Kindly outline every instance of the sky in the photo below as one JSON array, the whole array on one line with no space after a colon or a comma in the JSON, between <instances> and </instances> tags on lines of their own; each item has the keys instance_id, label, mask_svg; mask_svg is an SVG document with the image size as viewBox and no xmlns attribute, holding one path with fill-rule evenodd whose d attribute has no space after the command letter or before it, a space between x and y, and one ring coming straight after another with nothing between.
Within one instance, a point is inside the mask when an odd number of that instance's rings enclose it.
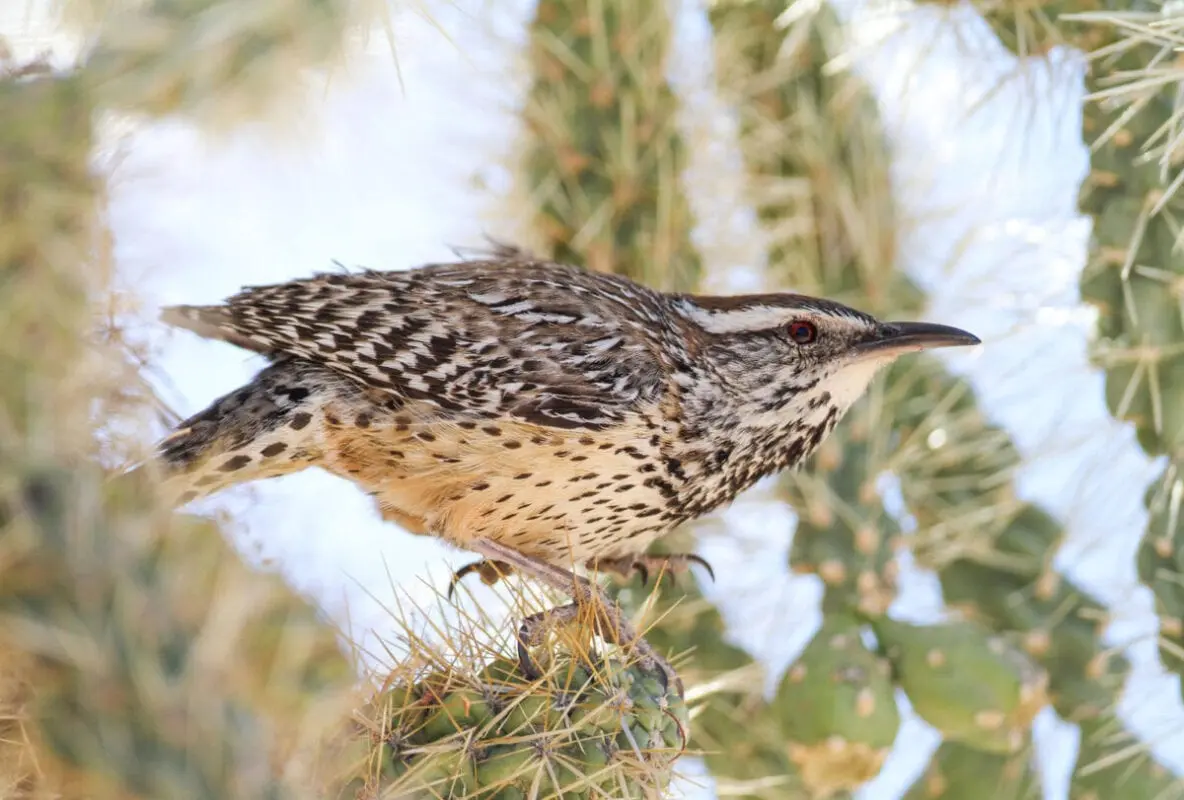
<instances>
[{"instance_id":1,"label":"sky","mask_svg":"<svg viewBox=\"0 0 1184 800\"><path fill-rule=\"evenodd\" d=\"M1087 362L1091 317L1076 291L1090 228L1074 207L1089 158L1080 138L1081 62L1068 53L1021 67L985 34L985 26L968 9L872 11L859 0L842 0L859 42L852 65L875 87L892 140L898 199L908 219L901 264L930 293L929 317L971 329L986 342L973 352L944 354L947 365L973 382L987 414L1010 433L1026 460L1016 479L1019 494L1051 510L1071 532L1057 565L1114 609L1110 640L1130 646L1135 668L1122 713L1177 768L1184 767L1183 714L1175 684L1157 665L1150 597L1135 581L1133 554L1146 520L1141 493L1155 472L1126 427L1112 421L1103 403L1102 375ZM244 285L283 281L342 264L397 269L454 257L450 247L472 245L513 228L505 217L514 178L505 165L519 134L513 109L525 84L518 59L532 2L429 3L431 23L414 10L393 15L395 47L375 36L314 95L285 131L253 127L214 139L177 120L119 126L106 143L119 156L111 178L111 217L120 288L138 296L162 395L184 415L248 380L261 362L230 346L157 325L155 311L167 303L215 303ZM365 496L341 480L312 471L225 493L193 509L226 513L242 552L274 567L360 638L393 633L390 606L398 593L429 605L451 571L472 558L381 522ZM720 578L702 589L721 606L733 638L769 666L771 686L817 626L818 583L786 569L794 516L759 486L718 516L727 535L706 536L699 546ZM670 76L685 103L681 121L694 145L685 177L709 268L727 292L751 289L764 246L741 189L733 120L711 87L710 32L700 3L689 0L676 12L677 40ZM860 794L868 800L897 798L926 762L938 739L921 723L910 719L887 770ZM1063 798L1074 747L1072 732L1047 713L1038 722L1038 743L1048 798ZM48 45L70 50L32 4L0 10L0 31L15 31L18 53ZM931 619L942 609L933 576L912 570L894 611L906 618ZM714 798L709 781L686 759L685 798Z\"/></svg>"}]
</instances>

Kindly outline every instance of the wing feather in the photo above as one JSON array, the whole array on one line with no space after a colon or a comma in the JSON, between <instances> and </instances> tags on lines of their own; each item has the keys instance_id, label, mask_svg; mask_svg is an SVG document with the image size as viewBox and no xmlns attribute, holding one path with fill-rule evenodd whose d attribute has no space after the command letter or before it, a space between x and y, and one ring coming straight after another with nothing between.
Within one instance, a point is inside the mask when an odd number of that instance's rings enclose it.
<instances>
[{"instance_id":1,"label":"wing feather","mask_svg":"<svg viewBox=\"0 0 1184 800\"><path fill-rule=\"evenodd\" d=\"M427 403L452 416L490 419L505 417L550 427L600 429L617 422L660 393L663 372L651 330L662 323L662 295L623 279L549 263L514 260L431 265L408 271L331 273L269 286L248 287L218 306L172 306L162 312L164 322L271 357L295 356L337 369L365 386L390 395L393 401Z\"/></svg>"}]
</instances>

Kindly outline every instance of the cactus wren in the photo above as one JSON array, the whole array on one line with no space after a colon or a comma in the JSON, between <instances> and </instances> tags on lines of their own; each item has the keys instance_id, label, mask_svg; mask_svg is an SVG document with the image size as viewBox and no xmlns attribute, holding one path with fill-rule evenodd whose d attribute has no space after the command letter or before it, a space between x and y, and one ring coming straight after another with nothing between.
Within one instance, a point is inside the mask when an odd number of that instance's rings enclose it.
<instances>
[{"instance_id":1,"label":"cactus wren","mask_svg":"<svg viewBox=\"0 0 1184 800\"><path fill-rule=\"evenodd\" d=\"M407 270L322 274L277 285L247 288L220 305L167 307L163 321L265 355L271 363L250 382L185 421L159 445L157 458L170 499L180 504L239 483L318 467L358 484L376 500L381 516L413 533L436 536L486 559L475 566L487 580L513 569L581 600L600 600L599 632L631 646L672 677L668 665L634 634L595 584L571 571L574 565L620 572L653 564L643 554L650 543L682 523L726 504L761 477L797 464L814 450L866 388L877 370L907 350L977 344L977 337L956 328L924 323L886 323L835 302L791 293L721 297L657 292L624 278L538 260L509 247L480 258ZM518 639L524 668L531 670L526 648L540 642L542 626L576 616L576 604L527 619Z\"/></svg>"}]
</instances>

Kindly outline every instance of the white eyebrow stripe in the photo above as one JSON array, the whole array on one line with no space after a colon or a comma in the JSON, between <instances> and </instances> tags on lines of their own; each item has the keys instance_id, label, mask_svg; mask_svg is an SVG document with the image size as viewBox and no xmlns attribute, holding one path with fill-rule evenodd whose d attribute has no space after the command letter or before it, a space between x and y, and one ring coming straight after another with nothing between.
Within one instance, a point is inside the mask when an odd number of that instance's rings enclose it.
<instances>
[{"instance_id":1,"label":"white eyebrow stripe","mask_svg":"<svg viewBox=\"0 0 1184 800\"><path fill-rule=\"evenodd\" d=\"M806 315L799 309L762 305L733 310L719 311L710 311L688 302L682 309L685 316L709 333L720 334L775 328Z\"/></svg>"}]
</instances>

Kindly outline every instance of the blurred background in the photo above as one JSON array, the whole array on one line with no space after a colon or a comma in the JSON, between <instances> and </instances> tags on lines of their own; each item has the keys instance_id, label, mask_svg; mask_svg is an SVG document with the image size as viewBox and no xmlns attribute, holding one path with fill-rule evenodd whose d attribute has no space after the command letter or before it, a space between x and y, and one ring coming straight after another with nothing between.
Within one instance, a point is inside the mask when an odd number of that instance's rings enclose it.
<instances>
[{"instance_id":1,"label":"blurred background","mask_svg":"<svg viewBox=\"0 0 1184 800\"><path fill-rule=\"evenodd\" d=\"M1180 704L1184 603L1178 560L1181 357L1181 163L1184 159L1184 8L1156 2L964 2L532 0L394 0L388 4L284 0L6 1L0 4L0 33L14 65L44 57L55 70L90 69L101 76L92 159L103 178L111 267L104 297L155 398L183 417L250 378L262 360L157 323L160 305L214 303L241 288L346 267L403 269L446 259L491 237L667 288L723 293L786 289L834 297L878 314L954 323L982 336L983 347L897 365L802 473L766 480L726 510L684 532L716 571L661 590L664 603L690 597L715 620L712 632L661 622L654 641L684 650L689 684L719 682L693 743L716 754L681 758L672 797L1184 798L1184 709ZM397 636L396 596L428 615L451 571L472 558L381 522L364 494L316 470L225 493L185 510L218 518L242 557L313 599L380 667L383 639ZM892 663L894 677L811 682L846 659L852 664ZM119 430L144 448L166 430L167 415L143 413ZM464 602L492 604L497 593L480 586ZM758 664L758 681L719 678ZM947 659L958 666L951 679L929 674ZM836 656L836 634L855 635Z\"/></svg>"}]
</instances>

